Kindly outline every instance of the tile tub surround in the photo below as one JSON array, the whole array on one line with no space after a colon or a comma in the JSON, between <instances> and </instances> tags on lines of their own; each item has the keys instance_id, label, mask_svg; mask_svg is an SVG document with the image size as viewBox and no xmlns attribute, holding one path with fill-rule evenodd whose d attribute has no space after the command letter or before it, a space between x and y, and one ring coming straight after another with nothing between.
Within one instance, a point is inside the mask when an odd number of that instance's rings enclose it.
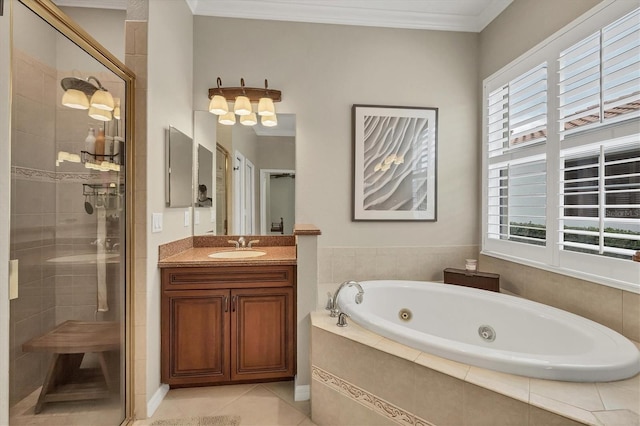
<instances>
[{"instance_id":1,"label":"tile tub surround","mask_svg":"<svg viewBox=\"0 0 640 426\"><path fill-rule=\"evenodd\" d=\"M559 308L590 319L606 326L622 334L631 340L640 341L640 294L621 290L580 279L508 261L485 255L481 255L479 265L481 269L500 274L500 282L501 290L531 300Z\"/></svg>"},{"instance_id":2,"label":"tile tub surround","mask_svg":"<svg viewBox=\"0 0 640 426\"><path fill-rule=\"evenodd\" d=\"M443 270L448 267L463 268L467 258L478 259L480 248L476 245L463 246L398 247L327 247L318 249L318 309L323 308L327 300L327 292L333 293L341 282L352 280L360 281L367 280L388 279L430 281L443 281ZM479 269L484 272L495 272L489 269Z\"/></svg>"},{"instance_id":3,"label":"tile tub surround","mask_svg":"<svg viewBox=\"0 0 640 426\"><path fill-rule=\"evenodd\" d=\"M369 424L501 425L519 425L582 424L603 426L624 424L631 425L640 422L640 375L622 381L602 383L578 383L543 380L497 372L444 359L397 343L364 329L350 320L348 327L339 328L325 310L311 313L312 328L311 355L313 377L312 384L312 420L318 424L344 424L362 422ZM345 418L343 412L353 409L357 418Z\"/></svg>"}]
</instances>

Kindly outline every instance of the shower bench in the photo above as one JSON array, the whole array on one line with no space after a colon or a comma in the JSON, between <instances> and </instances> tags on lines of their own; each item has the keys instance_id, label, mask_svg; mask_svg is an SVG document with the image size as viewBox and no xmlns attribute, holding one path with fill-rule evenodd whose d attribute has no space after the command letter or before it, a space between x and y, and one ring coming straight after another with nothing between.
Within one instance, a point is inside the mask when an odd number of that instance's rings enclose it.
<instances>
[{"instance_id":1,"label":"shower bench","mask_svg":"<svg viewBox=\"0 0 640 426\"><path fill-rule=\"evenodd\" d=\"M108 370L105 352L120 350L120 324L113 322L91 322L68 320L43 335L24 343L22 347L24 352L48 352L53 354L35 409L36 414L41 413L44 403L51 402L86 400L107 398L112 391L116 391L116 385ZM80 368L85 353L96 353L100 366L99 368Z\"/></svg>"}]
</instances>

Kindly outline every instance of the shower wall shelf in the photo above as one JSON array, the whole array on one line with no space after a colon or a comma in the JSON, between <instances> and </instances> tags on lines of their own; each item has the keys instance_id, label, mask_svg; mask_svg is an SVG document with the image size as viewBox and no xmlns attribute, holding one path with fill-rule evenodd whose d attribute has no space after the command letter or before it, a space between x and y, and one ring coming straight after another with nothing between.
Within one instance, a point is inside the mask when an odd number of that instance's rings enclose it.
<instances>
[{"instance_id":1,"label":"shower wall shelf","mask_svg":"<svg viewBox=\"0 0 640 426\"><path fill-rule=\"evenodd\" d=\"M100 196L104 195L113 196L118 196L124 193L124 184L107 183L95 184L88 184L84 183L83 186L83 196Z\"/></svg>"},{"instance_id":2,"label":"shower wall shelf","mask_svg":"<svg viewBox=\"0 0 640 426\"><path fill-rule=\"evenodd\" d=\"M85 163L91 159L96 160L100 159L101 160L112 162L112 163L121 164L120 160L116 163L116 158L120 156L120 153L110 154L97 154L82 150L81 152L82 156L82 162Z\"/></svg>"}]
</instances>

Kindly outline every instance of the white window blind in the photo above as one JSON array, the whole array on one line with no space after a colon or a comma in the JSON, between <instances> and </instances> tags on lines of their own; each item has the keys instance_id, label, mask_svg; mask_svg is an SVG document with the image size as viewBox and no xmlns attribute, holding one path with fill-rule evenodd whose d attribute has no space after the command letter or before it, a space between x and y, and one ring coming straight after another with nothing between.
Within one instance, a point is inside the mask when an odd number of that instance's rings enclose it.
<instances>
[{"instance_id":1,"label":"white window blind","mask_svg":"<svg viewBox=\"0 0 640 426\"><path fill-rule=\"evenodd\" d=\"M535 147L546 141L547 133L547 66L545 62L523 73L490 93L487 99L487 150L489 161L487 188L487 238L537 245L546 245L546 170L545 157Z\"/></svg>"},{"instance_id":2,"label":"white window blind","mask_svg":"<svg viewBox=\"0 0 640 426\"><path fill-rule=\"evenodd\" d=\"M563 154L561 174L561 210L559 231L560 235L559 242L561 250L565 250L616 257L629 258L636 250L640 250L640 141L615 146L600 145L582 148L580 152Z\"/></svg>"},{"instance_id":3,"label":"white window blind","mask_svg":"<svg viewBox=\"0 0 640 426\"><path fill-rule=\"evenodd\" d=\"M484 81L484 142L483 253L640 293L637 263L630 259L640 248L640 9L626 2L605 1L590 15L575 22Z\"/></svg>"},{"instance_id":4,"label":"white window blind","mask_svg":"<svg viewBox=\"0 0 640 426\"><path fill-rule=\"evenodd\" d=\"M513 162L495 166L489 169L488 190L488 237L492 238L536 245L546 245L546 160L537 156L533 158L528 158L521 162Z\"/></svg>"},{"instance_id":5,"label":"white window blind","mask_svg":"<svg viewBox=\"0 0 640 426\"><path fill-rule=\"evenodd\" d=\"M494 157L502 154L511 148L527 143L545 142L547 134L547 64L543 63L511 81L507 84L490 93L488 99L488 149L489 157Z\"/></svg>"},{"instance_id":6,"label":"white window blind","mask_svg":"<svg viewBox=\"0 0 640 426\"><path fill-rule=\"evenodd\" d=\"M640 115L640 10L636 10L561 52L558 59L559 73L559 126L561 137L606 123L611 123Z\"/></svg>"}]
</instances>

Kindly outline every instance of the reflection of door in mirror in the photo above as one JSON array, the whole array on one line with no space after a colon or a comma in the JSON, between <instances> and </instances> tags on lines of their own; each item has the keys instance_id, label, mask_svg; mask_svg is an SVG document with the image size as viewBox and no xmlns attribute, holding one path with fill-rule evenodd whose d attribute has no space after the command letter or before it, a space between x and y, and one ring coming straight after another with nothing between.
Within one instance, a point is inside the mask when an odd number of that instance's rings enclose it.
<instances>
[{"instance_id":1,"label":"reflection of door in mirror","mask_svg":"<svg viewBox=\"0 0 640 426\"><path fill-rule=\"evenodd\" d=\"M252 127L239 125L229 126L216 123L216 142L229 153L226 185L219 185L220 190L227 189L227 234L241 235L262 234L260 235L292 234L295 221L295 209L293 205L295 180L291 178L277 178L279 186L288 180L289 190L286 204L288 213L277 211L271 211L271 206L283 207L282 200L271 202L269 192L265 193L262 178L263 171L272 171L276 174L295 174L295 114L278 114L278 125L274 127L265 127L258 124ZM204 119L215 116L207 112L200 114L196 111L196 128ZM280 231L271 231L271 222L280 222L281 217L284 225ZM265 209L268 209L270 218L266 219ZM217 215L222 214L216 207ZM216 187L220 183L217 177ZM217 169L217 175L222 172ZM220 227L217 234L221 234Z\"/></svg>"},{"instance_id":2,"label":"reflection of door in mirror","mask_svg":"<svg viewBox=\"0 0 640 426\"><path fill-rule=\"evenodd\" d=\"M269 235L286 234L292 234L293 230L295 213L295 170L267 169L260 170L261 194L260 208L261 220L261 234Z\"/></svg>"},{"instance_id":3,"label":"reflection of door in mirror","mask_svg":"<svg viewBox=\"0 0 640 426\"><path fill-rule=\"evenodd\" d=\"M198 170L197 175L198 179L197 184L197 197L195 203L195 207L212 207L213 203L212 203L213 171L213 153L202 145L198 145Z\"/></svg>"},{"instance_id":4,"label":"reflection of door in mirror","mask_svg":"<svg viewBox=\"0 0 640 426\"><path fill-rule=\"evenodd\" d=\"M229 154L223 147L218 144L216 147L216 197L215 205L216 213L216 235L228 235L228 217L227 219L228 211L227 205L228 191L228 172Z\"/></svg>"}]
</instances>

